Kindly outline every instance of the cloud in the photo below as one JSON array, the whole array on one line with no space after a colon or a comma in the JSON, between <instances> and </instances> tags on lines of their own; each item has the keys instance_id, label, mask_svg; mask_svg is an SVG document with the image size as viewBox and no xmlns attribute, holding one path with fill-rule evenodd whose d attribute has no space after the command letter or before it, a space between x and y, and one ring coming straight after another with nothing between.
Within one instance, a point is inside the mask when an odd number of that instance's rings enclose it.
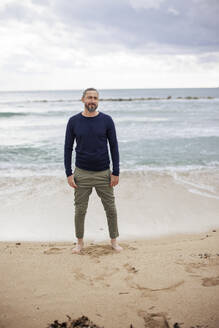
<instances>
[{"instance_id":1,"label":"cloud","mask_svg":"<svg viewBox=\"0 0 219 328\"><path fill-rule=\"evenodd\" d=\"M180 14L179 11L178 11L174 8L173 7L169 7L168 10L168 12L176 16L178 16Z\"/></svg>"},{"instance_id":2,"label":"cloud","mask_svg":"<svg viewBox=\"0 0 219 328\"><path fill-rule=\"evenodd\" d=\"M130 2L131 6L135 9L159 9L162 2L166 1L164 0L130 0Z\"/></svg>"},{"instance_id":3,"label":"cloud","mask_svg":"<svg viewBox=\"0 0 219 328\"><path fill-rule=\"evenodd\" d=\"M149 76L154 88L161 81L160 74L164 76L164 80L173 81L174 77L179 81L176 71L185 77L187 73L191 82L191 72L194 72L194 86L198 80L197 76L203 76L204 72L210 76L209 83L218 83L213 72L218 68L219 38L219 2L215 0L129 0L110 1L106 0L61 0L1 0L0 7L0 36L1 42L0 65L2 73L0 81L4 86L7 79L7 88L14 88L18 85L29 86L37 88L37 82L41 86L68 87L68 85L83 85L88 78L100 85L105 80L105 87L115 86L115 76L117 85L125 85L131 87L130 83L146 86L150 84L145 79L145 75Z\"/></svg>"},{"instance_id":4,"label":"cloud","mask_svg":"<svg viewBox=\"0 0 219 328\"><path fill-rule=\"evenodd\" d=\"M76 29L79 26L87 36L86 40L91 40L91 42L100 42L106 44L119 44L129 49L143 50L144 49L150 51L150 45L155 44L166 49L168 47L173 51L197 52L202 52L207 50L214 51L219 48L219 37L217 32L219 29L219 2L216 0L206 1L184 0L183 2L178 0L148 1L120 1L114 2L93 0L92 2L75 0L74 2L66 1L53 1L53 7L59 18L68 28ZM142 10L135 10L133 7L133 2L139 9L142 5ZM173 6L174 8L174 13L180 13L180 15L173 15Z\"/></svg>"},{"instance_id":5,"label":"cloud","mask_svg":"<svg viewBox=\"0 0 219 328\"><path fill-rule=\"evenodd\" d=\"M214 51L219 49L219 35L217 32L219 29L219 2L216 0L184 0L183 2L179 0L123 0L112 2L105 0L76 0L72 1L64 0L61 1L57 0L46 1L26 0L19 2L14 0L10 2L1 9L0 16L8 20L15 20L29 23L39 21L43 22L52 28L58 29L57 24L60 23L65 27L66 31L79 32L81 36L81 43L89 45L95 43L108 47L109 45L131 49L151 51L155 48L150 46L156 44L157 48L166 50L168 48L173 52L197 52Z\"/></svg>"}]
</instances>

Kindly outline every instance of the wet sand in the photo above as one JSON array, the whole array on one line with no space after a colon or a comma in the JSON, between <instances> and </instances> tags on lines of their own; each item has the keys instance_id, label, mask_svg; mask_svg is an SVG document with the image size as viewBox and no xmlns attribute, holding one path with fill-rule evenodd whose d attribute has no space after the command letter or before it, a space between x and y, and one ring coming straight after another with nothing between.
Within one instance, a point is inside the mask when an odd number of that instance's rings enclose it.
<instances>
[{"instance_id":1,"label":"wet sand","mask_svg":"<svg viewBox=\"0 0 219 328\"><path fill-rule=\"evenodd\" d=\"M219 230L215 229L205 233L192 235L187 234L151 239L134 240L120 242L124 249L122 253L115 253L107 242L95 243L87 242L81 256L70 253L74 243L22 242L0 242L1 287L0 292L0 328L20 327L25 328L41 328L46 327L56 319L60 322L67 321L67 315L75 319L84 315L98 326L108 328L130 328L131 323L134 328L149 327L174 327L182 327L219 328Z\"/></svg>"},{"instance_id":2,"label":"wet sand","mask_svg":"<svg viewBox=\"0 0 219 328\"><path fill-rule=\"evenodd\" d=\"M147 238L170 234L185 233L201 233L219 226L218 214L219 210L219 169L215 172L194 170L187 172L125 172L121 174L119 185L114 188L118 215L119 232L121 240L132 240L136 238ZM57 177L46 176L42 177L9 178L1 179L3 196L0 200L0 241L44 241L71 242L75 236L74 229L74 191L67 183L65 177ZM97 242L109 240L106 216L100 199L94 189L90 197L85 223L85 238L90 241Z\"/></svg>"}]
</instances>

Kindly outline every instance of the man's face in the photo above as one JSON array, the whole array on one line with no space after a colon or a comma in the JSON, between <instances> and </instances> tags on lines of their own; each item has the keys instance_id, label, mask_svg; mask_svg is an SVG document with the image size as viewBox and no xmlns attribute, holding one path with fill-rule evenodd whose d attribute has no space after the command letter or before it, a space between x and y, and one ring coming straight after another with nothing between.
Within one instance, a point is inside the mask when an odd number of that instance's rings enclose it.
<instances>
[{"instance_id":1,"label":"man's face","mask_svg":"<svg viewBox=\"0 0 219 328\"><path fill-rule=\"evenodd\" d=\"M99 100L98 95L96 91L87 91L85 95L82 99L82 101L85 105L86 109L90 112L94 112L97 108L98 106L98 102Z\"/></svg>"}]
</instances>

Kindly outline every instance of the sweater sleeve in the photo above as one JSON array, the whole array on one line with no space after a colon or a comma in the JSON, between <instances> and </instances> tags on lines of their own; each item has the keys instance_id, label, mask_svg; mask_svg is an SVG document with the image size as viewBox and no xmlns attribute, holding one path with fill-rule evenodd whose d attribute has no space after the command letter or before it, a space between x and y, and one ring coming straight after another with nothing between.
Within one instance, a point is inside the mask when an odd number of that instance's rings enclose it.
<instances>
[{"instance_id":1,"label":"sweater sleeve","mask_svg":"<svg viewBox=\"0 0 219 328\"><path fill-rule=\"evenodd\" d=\"M115 127L114 123L111 117L110 118L107 131L107 136L109 143L110 147L110 151L112 160L113 168L112 174L116 176L119 176L119 155L118 144Z\"/></svg>"},{"instance_id":2,"label":"sweater sleeve","mask_svg":"<svg viewBox=\"0 0 219 328\"><path fill-rule=\"evenodd\" d=\"M71 120L69 120L67 124L65 137L64 154L64 162L66 175L67 177L72 175L72 154L75 137Z\"/></svg>"}]
</instances>

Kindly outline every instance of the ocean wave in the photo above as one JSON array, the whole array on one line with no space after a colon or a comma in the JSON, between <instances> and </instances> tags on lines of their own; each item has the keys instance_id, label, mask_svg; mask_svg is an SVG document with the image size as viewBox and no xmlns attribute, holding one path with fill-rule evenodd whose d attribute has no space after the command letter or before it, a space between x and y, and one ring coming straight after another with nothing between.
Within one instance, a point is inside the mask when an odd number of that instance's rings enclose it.
<instances>
[{"instance_id":1,"label":"ocean wave","mask_svg":"<svg viewBox=\"0 0 219 328\"><path fill-rule=\"evenodd\" d=\"M118 117L114 119L116 123L117 122L121 122L123 123L130 122L135 123L133 122L138 122L142 123L147 122L157 122L170 121L170 119L162 117L124 117L118 118Z\"/></svg>"},{"instance_id":2,"label":"ocean wave","mask_svg":"<svg viewBox=\"0 0 219 328\"><path fill-rule=\"evenodd\" d=\"M43 145L26 145L22 145L10 146L0 146L1 159L0 168L6 162L9 168L12 165L16 170L16 167L24 166L27 168L31 168L36 166L40 171L40 166L45 167L43 166L49 167L50 163L55 163L58 165L63 162L63 155L61 151L55 150L52 145L45 146Z\"/></svg>"},{"instance_id":3,"label":"ocean wave","mask_svg":"<svg viewBox=\"0 0 219 328\"><path fill-rule=\"evenodd\" d=\"M204 165L197 165L193 164L183 165L165 165L160 166L156 165L139 165L130 167L121 165L121 177L136 176L154 175L161 176L172 176L173 179L179 182L184 183L189 180L190 182L195 180L200 186L200 176L217 175L218 179L212 179L211 183L219 188L219 161L211 165L211 162ZM35 161L31 162L26 160L21 163L21 162L14 163L14 161L0 162L0 176L3 177L14 177L14 176L22 178L29 177L38 177L44 179L45 176L50 178L54 176L59 177L65 177L64 166L62 157L59 158L59 162L50 161L45 161L40 163ZM197 187L197 185L193 185L189 184L192 187Z\"/></svg>"},{"instance_id":4,"label":"ocean wave","mask_svg":"<svg viewBox=\"0 0 219 328\"><path fill-rule=\"evenodd\" d=\"M3 105L12 105L16 104L18 106L25 104L38 103L68 103L81 102L81 100L79 99L38 99L30 100L26 99L28 100L21 100L7 101L9 100L4 101L0 101L0 104Z\"/></svg>"},{"instance_id":5,"label":"ocean wave","mask_svg":"<svg viewBox=\"0 0 219 328\"><path fill-rule=\"evenodd\" d=\"M0 112L0 119L2 116L2 118L6 117L5 118L17 116L25 116L29 115L29 113L23 112Z\"/></svg>"},{"instance_id":6,"label":"ocean wave","mask_svg":"<svg viewBox=\"0 0 219 328\"><path fill-rule=\"evenodd\" d=\"M72 116L73 114L79 112L71 108L71 110L70 111L64 110L57 110L41 112L40 111L36 112L38 111L19 112L18 111L0 112L0 118L11 118L18 116L18 117L27 116L32 116L30 115L39 116L52 116L52 117L56 116L60 116L69 115L71 112Z\"/></svg>"}]
</instances>

